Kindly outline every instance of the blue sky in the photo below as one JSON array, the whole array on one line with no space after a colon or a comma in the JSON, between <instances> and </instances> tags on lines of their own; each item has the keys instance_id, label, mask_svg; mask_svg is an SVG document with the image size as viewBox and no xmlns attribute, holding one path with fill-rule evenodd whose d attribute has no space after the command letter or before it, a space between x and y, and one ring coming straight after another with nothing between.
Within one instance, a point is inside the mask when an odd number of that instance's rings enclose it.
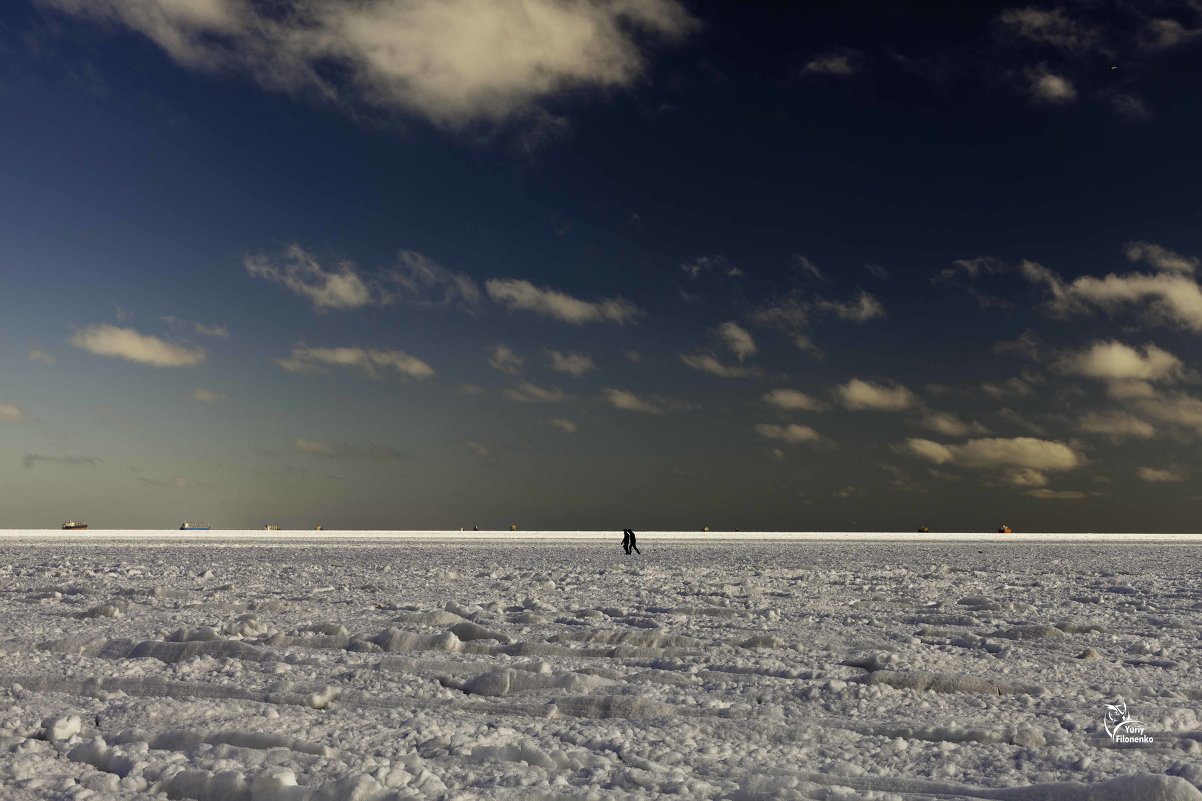
<instances>
[{"instance_id":1,"label":"blue sky","mask_svg":"<svg viewBox=\"0 0 1202 801\"><path fill-rule=\"evenodd\" d=\"M1189 3L1017 5L841 4L837 9L635 0L289 2L268 7L245 0L36 0L0 10L0 490L6 527L49 526L79 516L99 527L170 527L189 516L223 527L469 527L870 529L879 527L1194 530L1202 504L1195 444L1202 430L1198 119L1198 93L1183 76L1197 73L1202 13Z\"/></svg>"}]
</instances>

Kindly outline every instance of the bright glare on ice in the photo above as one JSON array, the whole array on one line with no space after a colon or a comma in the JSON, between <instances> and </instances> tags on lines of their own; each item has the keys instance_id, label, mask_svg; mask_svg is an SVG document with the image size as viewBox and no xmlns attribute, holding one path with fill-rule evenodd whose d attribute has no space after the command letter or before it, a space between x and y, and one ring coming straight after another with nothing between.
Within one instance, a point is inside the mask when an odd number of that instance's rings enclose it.
<instances>
[{"instance_id":1,"label":"bright glare on ice","mask_svg":"<svg viewBox=\"0 0 1202 801\"><path fill-rule=\"evenodd\" d=\"M1202 800L1202 601L1196 544L1036 541L726 541L671 542L640 534L641 557L622 554L619 534L606 541L300 541L285 534L276 541L239 546L164 536L133 542L49 539L0 540L0 662L0 795L5 799L196 799L200 801L382 801L386 799L783 799L1141 799L1145 801ZM1110 733L1120 728L1151 740L1127 745Z\"/></svg>"}]
</instances>

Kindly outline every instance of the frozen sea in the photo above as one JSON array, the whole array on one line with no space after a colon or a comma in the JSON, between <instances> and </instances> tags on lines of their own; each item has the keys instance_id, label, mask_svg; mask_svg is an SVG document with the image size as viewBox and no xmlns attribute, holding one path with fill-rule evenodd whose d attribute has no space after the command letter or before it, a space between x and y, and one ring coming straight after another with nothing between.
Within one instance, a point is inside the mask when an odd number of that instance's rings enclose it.
<instances>
[{"instance_id":1,"label":"frozen sea","mask_svg":"<svg viewBox=\"0 0 1202 801\"><path fill-rule=\"evenodd\" d=\"M388 799L941 799L1033 801L1202 801L1202 537L1162 535L639 534L640 555L623 555L618 532L207 532L0 532L0 794L1 799L195 799L199 801L384 801Z\"/></svg>"}]
</instances>

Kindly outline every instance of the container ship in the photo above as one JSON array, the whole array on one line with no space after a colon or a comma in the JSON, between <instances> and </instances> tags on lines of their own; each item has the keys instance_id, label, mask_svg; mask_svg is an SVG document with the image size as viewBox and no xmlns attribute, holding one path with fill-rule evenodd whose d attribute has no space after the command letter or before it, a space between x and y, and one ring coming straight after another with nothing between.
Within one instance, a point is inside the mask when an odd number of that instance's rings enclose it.
<instances>
[{"instance_id":1,"label":"container ship","mask_svg":"<svg viewBox=\"0 0 1202 801\"><path fill-rule=\"evenodd\" d=\"M88 524L82 521L78 521L70 520L72 521L67 521L62 524L62 530L71 530L75 531L88 529Z\"/></svg>"},{"instance_id":2,"label":"container ship","mask_svg":"<svg viewBox=\"0 0 1202 801\"><path fill-rule=\"evenodd\" d=\"M266 531L280 531L281 527L276 524L268 524L264 527Z\"/></svg>"},{"instance_id":3,"label":"container ship","mask_svg":"<svg viewBox=\"0 0 1202 801\"><path fill-rule=\"evenodd\" d=\"M210 528L207 523L194 523L185 521L180 525L179 530L184 531L208 531Z\"/></svg>"}]
</instances>

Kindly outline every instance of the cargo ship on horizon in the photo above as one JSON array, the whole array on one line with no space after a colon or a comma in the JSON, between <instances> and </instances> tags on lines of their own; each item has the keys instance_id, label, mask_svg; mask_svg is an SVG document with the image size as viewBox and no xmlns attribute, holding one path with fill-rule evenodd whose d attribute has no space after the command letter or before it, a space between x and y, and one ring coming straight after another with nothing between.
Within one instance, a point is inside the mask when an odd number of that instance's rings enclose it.
<instances>
[{"instance_id":1,"label":"cargo ship on horizon","mask_svg":"<svg viewBox=\"0 0 1202 801\"><path fill-rule=\"evenodd\" d=\"M206 531L210 530L210 526L206 523L191 523L185 520L180 526L179 530L184 531Z\"/></svg>"},{"instance_id":2,"label":"cargo ship on horizon","mask_svg":"<svg viewBox=\"0 0 1202 801\"><path fill-rule=\"evenodd\" d=\"M64 530L73 530L71 531L87 530L88 526L87 522L70 520L63 523L61 528Z\"/></svg>"}]
</instances>

